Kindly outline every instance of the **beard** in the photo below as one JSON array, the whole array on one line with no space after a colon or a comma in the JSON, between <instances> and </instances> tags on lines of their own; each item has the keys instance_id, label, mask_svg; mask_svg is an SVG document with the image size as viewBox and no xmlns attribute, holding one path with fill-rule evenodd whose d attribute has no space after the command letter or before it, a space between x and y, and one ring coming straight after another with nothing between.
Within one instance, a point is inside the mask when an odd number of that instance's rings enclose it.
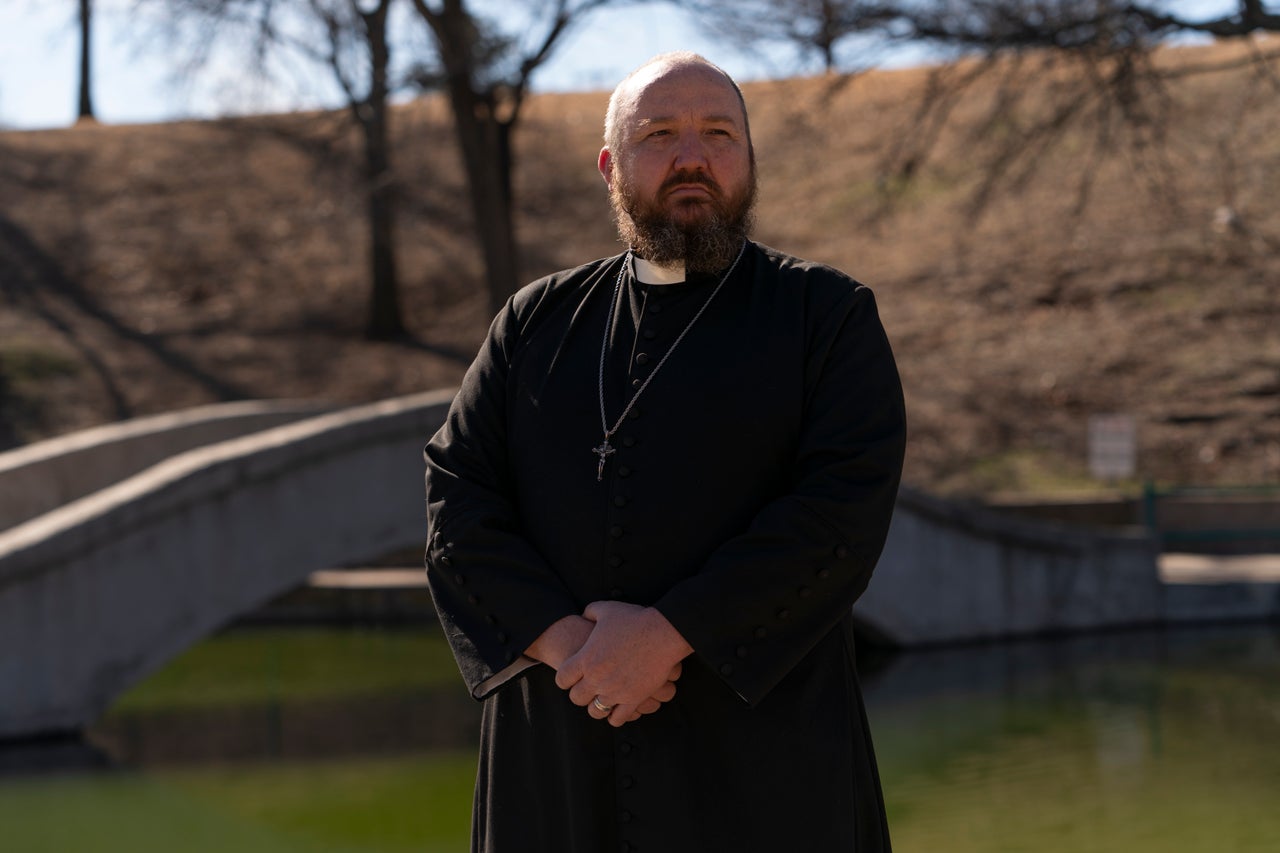
<instances>
[{"instance_id":1,"label":"beard","mask_svg":"<svg viewBox=\"0 0 1280 853\"><path fill-rule=\"evenodd\" d=\"M757 186L754 165L750 171L746 186L734 196L726 197L718 184L702 172L677 172L664 182L657 194L660 199L665 191L680 184L701 184L710 190L710 198L677 201L672 209L663 208L656 199L641 199L629 182L619 175L610 190L610 199L619 236L639 257L662 266L672 266L682 262L687 273L716 273L733 262L753 225Z\"/></svg>"}]
</instances>

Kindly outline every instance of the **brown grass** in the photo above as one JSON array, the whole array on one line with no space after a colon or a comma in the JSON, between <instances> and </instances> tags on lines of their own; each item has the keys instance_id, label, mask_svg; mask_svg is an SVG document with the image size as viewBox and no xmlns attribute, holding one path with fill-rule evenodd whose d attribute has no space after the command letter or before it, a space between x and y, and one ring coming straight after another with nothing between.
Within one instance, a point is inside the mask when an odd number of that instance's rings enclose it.
<instances>
[{"instance_id":1,"label":"brown grass","mask_svg":"<svg viewBox=\"0 0 1280 853\"><path fill-rule=\"evenodd\" d=\"M979 87L961 102L930 163L908 185L877 179L895 147L907 144L924 70L869 73L835 90L827 79L786 80L746 86L761 172L760 241L842 268L874 287L906 383L911 429L907 479L933 491L979 493L1093 488L1084 464L1087 417L1094 413L1129 411L1139 419L1141 476L1182 483L1280 483L1280 113L1275 86L1243 69L1185 78L1168 91L1174 108L1165 146L1141 152L1120 145L1093 159L1091 126L1071 125L1018 187L1001 190L979 214L969 208L985 156L1035 110L977 133L993 91ZM404 303L415 340L395 344L363 341L366 237L354 164L359 149L337 115L303 114L249 120L0 133L0 447L119 418L234 397L311 397L356 402L456 383L488 325L460 167L443 104L430 97L398 108L396 162L405 189L399 236ZM595 161L605 93L536 96L517 139L519 222L527 278L618 250ZM1166 63L1201 62L1231 55L1232 47L1171 51ZM1026 81L1040 102L1049 99L1049 75ZM1088 204L1078 210L1080 175L1093 175ZM1227 228L1214 224L1217 210L1229 206L1239 218Z\"/></svg>"}]
</instances>

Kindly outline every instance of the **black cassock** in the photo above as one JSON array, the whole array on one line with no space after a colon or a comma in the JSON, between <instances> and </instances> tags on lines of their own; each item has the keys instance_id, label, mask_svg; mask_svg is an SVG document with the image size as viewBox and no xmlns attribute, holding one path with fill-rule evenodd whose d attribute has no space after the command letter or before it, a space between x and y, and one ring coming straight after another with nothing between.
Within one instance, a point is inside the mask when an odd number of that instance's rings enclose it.
<instances>
[{"instance_id":1,"label":"black cassock","mask_svg":"<svg viewBox=\"0 0 1280 853\"><path fill-rule=\"evenodd\" d=\"M685 853L889 850L882 796L854 663L850 608L867 584L884 542L899 482L905 439L903 392L871 291L839 272L749 243L735 271L653 379L617 432L600 482L595 448L603 441L598 387L602 338L623 255L543 278L518 292L498 316L442 427L426 448L429 534L427 564L432 593L467 686L484 703L472 849L502 853ZM657 712L617 729L592 719L554 684L554 671L519 654L552 623L600 599L656 606L697 651L685 662L676 697ZM714 289L718 276L661 286L639 284L625 273L604 364L605 404L610 427Z\"/></svg>"}]
</instances>

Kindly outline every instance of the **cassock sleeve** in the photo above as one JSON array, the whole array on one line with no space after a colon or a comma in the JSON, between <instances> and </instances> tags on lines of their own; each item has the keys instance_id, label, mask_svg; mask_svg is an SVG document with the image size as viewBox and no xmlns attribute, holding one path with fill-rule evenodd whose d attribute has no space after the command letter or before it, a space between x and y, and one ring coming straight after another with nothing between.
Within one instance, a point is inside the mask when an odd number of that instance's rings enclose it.
<instances>
[{"instance_id":1,"label":"cassock sleeve","mask_svg":"<svg viewBox=\"0 0 1280 853\"><path fill-rule=\"evenodd\" d=\"M522 535L514 503L506 437L507 375L519 325L512 299L494 320L483 347L468 371L444 424L425 447L428 535L426 558L428 582L441 622L471 695L481 698L535 663L521 654L552 622L583 610L542 557Z\"/></svg>"},{"instance_id":2,"label":"cassock sleeve","mask_svg":"<svg viewBox=\"0 0 1280 853\"><path fill-rule=\"evenodd\" d=\"M866 587L885 542L899 484L905 445L905 412L899 375L870 290L860 286L849 290L834 310L822 312L809 339L805 371L805 407L790 492L764 505L746 530L717 548L699 572L675 585L655 605L694 648L697 655L749 704L757 704L848 612Z\"/></svg>"}]
</instances>

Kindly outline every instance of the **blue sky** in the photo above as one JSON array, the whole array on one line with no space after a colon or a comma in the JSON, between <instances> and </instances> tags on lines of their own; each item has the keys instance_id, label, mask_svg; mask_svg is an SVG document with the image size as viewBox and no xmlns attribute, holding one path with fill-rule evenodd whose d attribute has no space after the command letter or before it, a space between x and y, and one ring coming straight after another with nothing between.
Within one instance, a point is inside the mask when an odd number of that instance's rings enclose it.
<instances>
[{"instance_id":1,"label":"blue sky","mask_svg":"<svg viewBox=\"0 0 1280 853\"><path fill-rule=\"evenodd\" d=\"M210 117L232 113L287 110L335 104L336 98L323 71L293 83L290 89L265 91L224 55L194 83L184 83L174 77L175 57L160 44L140 44L128 12L134 0L97 0L94 40L94 106L100 120L111 123L155 122L187 117ZM668 50L691 49L704 54L742 81L818 70L814 67L797 67L794 54L784 48L768 54L745 55L716 40L683 12L661 3L599 12L571 36L534 80L539 91L608 90L627 72L652 55ZM74 120L77 102L78 44L74 0L0 0L0 128L28 129L66 126ZM1234 6L1233 0L1187 0L1168 4L1182 12L1217 13ZM518 5L514 0L473 0L473 4L503 10ZM897 56L898 63L911 61L913 55Z\"/></svg>"},{"instance_id":2,"label":"blue sky","mask_svg":"<svg viewBox=\"0 0 1280 853\"><path fill-rule=\"evenodd\" d=\"M331 98L323 70L315 74L317 91L264 92L246 75L238 75L224 63L213 76L218 83L183 83L174 79L174 59L158 46L138 44L128 25L131 0L96 0L100 8L94 18L94 106L100 120L112 123L152 122L184 117L209 117L230 112L254 112L315 106ZM628 71L656 53L680 48L700 51L743 80L792 72L791 55L781 53L770 58L751 58L716 45L706 31L679 11L660 4L596 14L585 28L576 31L534 81L541 91L609 89ZM74 0L0 0L0 127L26 129L68 126L74 119L77 105L78 39Z\"/></svg>"}]
</instances>

